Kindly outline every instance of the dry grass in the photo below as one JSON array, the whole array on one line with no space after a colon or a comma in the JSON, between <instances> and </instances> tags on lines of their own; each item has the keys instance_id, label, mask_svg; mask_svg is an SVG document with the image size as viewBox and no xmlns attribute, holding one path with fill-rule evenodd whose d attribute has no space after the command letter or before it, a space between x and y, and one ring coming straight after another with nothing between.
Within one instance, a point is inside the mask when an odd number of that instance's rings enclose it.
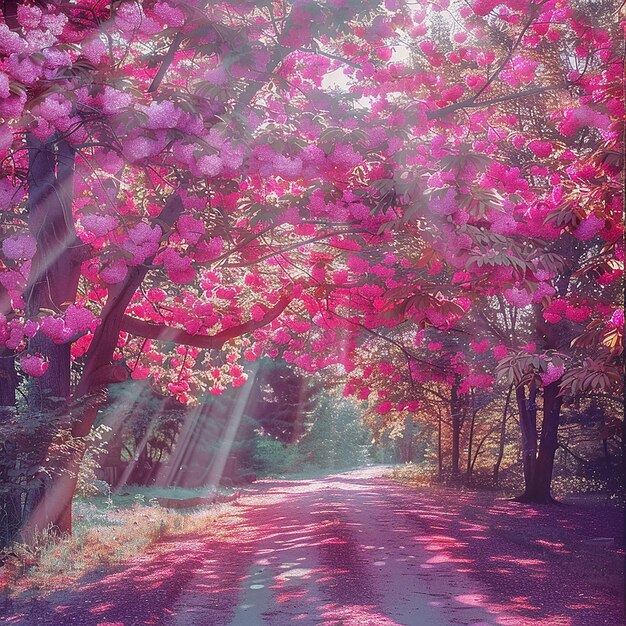
<instances>
[{"instance_id":1,"label":"dry grass","mask_svg":"<svg viewBox=\"0 0 626 626\"><path fill-rule=\"evenodd\" d=\"M388 477L401 483L419 487L427 487L431 486L437 482L437 473L435 468L430 466L409 463L396 466L387 474Z\"/></svg>"},{"instance_id":2,"label":"dry grass","mask_svg":"<svg viewBox=\"0 0 626 626\"><path fill-rule=\"evenodd\" d=\"M33 546L15 544L6 550L7 556L4 566L0 570L0 592L11 594L48 591L73 584L84 575L95 570L109 568L131 560L144 552L161 540L172 537L201 533L206 534L208 529L216 530L216 522L232 509L232 505L224 504L188 511L175 511L162 508L143 497L129 495L116 498L97 498L77 501L74 506L74 534L60 539L47 532L41 534Z\"/></svg>"}]
</instances>

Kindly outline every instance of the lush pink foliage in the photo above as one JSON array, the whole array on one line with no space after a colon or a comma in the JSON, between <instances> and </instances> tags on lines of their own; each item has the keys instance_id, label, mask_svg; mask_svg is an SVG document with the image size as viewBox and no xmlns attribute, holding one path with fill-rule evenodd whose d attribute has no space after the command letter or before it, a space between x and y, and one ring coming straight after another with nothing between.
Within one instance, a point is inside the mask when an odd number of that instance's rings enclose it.
<instances>
[{"instance_id":1,"label":"lush pink foliage","mask_svg":"<svg viewBox=\"0 0 626 626\"><path fill-rule=\"evenodd\" d=\"M107 302L145 271L125 312L135 323L135 331L121 332L114 358L125 358L137 378L148 378L180 399L192 399L204 389L219 394L226 384L241 385L246 377L240 366L267 352L313 372L333 364L353 373L360 335L405 325L430 331L416 342L430 358L440 357L465 380L463 390L491 387L494 376L481 370L506 357L508 348L499 338L479 336L451 349L444 338L492 297L517 310L537 307L546 322L582 324L611 315L573 293L557 294L558 267L544 252L573 237L588 251L603 249L605 264L595 283L610 291L623 272L614 258L620 237L619 171L607 156L619 141L623 104L612 86L622 70L619 50L607 32L564 2L491 1L415 6L404 2L321 2L271 3L271 12L250 2L231 3L226 11L178 1L139 2L125 0L113 6L90 2L90 12L68 3L20 7L15 21L0 22L0 207L6 224L0 261L1 340L5 347L27 354L29 338L39 331L54 343L71 342L74 357L84 356ZM26 204L29 135L52 145L62 137L76 152L68 239L82 269L74 298L34 312L26 309L30 272L48 261ZM438 44L431 16L445 8L453 16L451 41ZM142 325L176 335L181 354L139 329ZM224 336L219 357L202 348L199 339ZM40 376L47 363L22 358L22 370ZM171 198L179 198L182 207L172 221L161 219ZM380 414L407 409L386 399L376 406ZM416 60L395 52L410 35ZM370 398L370 387L362 381L352 392ZM587 204L581 199L604 184Z\"/></svg>"}]
</instances>

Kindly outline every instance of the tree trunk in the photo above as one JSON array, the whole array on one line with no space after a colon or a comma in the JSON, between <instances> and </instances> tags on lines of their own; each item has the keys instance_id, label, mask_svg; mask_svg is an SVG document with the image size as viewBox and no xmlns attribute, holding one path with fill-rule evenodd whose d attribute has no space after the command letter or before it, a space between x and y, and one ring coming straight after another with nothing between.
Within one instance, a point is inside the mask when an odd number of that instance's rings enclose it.
<instances>
[{"instance_id":1,"label":"tree trunk","mask_svg":"<svg viewBox=\"0 0 626 626\"><path fill-rule=\"evenodd\" d=\"M540 503L550 503L554 501L552 497L550 487L552 478L555 454L558 447L558 431L562 398L559 394L559 381L555 381L544 387L543 394L543 417L540 442L535 471L532 480L527 496L528 501Z\"/></svg>"},{"instance_id":2,"label":"tree trunk","mask_svg":"<svg viewBox=\"0 0 626 626\"><path fill-rule=\"evenodd\" d=\"M605 437L602 441L603 445L603 449L606 468L608 480L612 481L613 476L613 472L611 459L608 446L608 441Z\"/></svg>"},{"instance_id":3,"label":"tree trunk","mask_svg":"<svg viewBox=\"0 0 626 626\"><path fill-rule=\"evenodd\" d=\"M4 490L0 491L0 550L5 547L15 538L22 521L22 494L20 489L6 472L10 467L4 464L0 464L0 483L4 483ZM17 378L13 351L3 348L0 352L0 423L13 418L15 414Z\"/></svg>"},{"instance_id":4,"label":"tree trunk","mask_svg":"<svg viewBox=\"0 0 626 626\"><path fill-rule=\"evenodd\" d=\"M52 139L43 143L32 135L27 135L29 165L27 177L28 187L28 219L29 229L37 242L37 249L33 260L26 293L26 314L32 318L43 311L62 313L69 302L74 302L80 275L81 260L75 254L77 240L73 225L72 206L75 150L64 140ZM67 410L70 393L70 344L57 344L40 331L29 341L28 352L42 354L48 360L48 368L43 376L28 383L28 406L31 411L45 412L51 416ZM39 485L28 494L24 514L27 519L38 508L51 484L47 474L41 473ZM41 458L43 464L51 438L41 443ZM58 520L49 520L62 532L66 530Z\"/></svg>"},{"instance_id":5,"label":"tree trunk","mask_svg":"<svg viewBox=\"0 0 626 626\"><path fill-rule=\"evenodd\" d=\"M29 229L37 241L37 249L33 261L26 294L26 311L29 318L37 315L43 310L61 314L69 302L74 302L80 275L80 261L73 252L76 247L77 240L73 225L72 203L75 151L64 141L49 140L43 143L30 134L27 139L29 160L28 179L28 211ZM40 353L48 359L48 368L44 375L32 382L29 392L29 408L36 410L59 410L60 406L66 403L70 395L70 344L56 344L42 332L38 332L29 342L29 351Z\"/></svg>"},{"instance_id":6,"label":"tree trunk","mask_svg":"<svg viewBox=\"0 0 626 626\"><path fill-rule=\"evenodd\" d=\"M470 481L473 468L472 457L472 450L474 433L475 421L476 416L477 412L474 408L474 396L472 391L472 413L470 425L470 429L468 443L468 451L466 473L466 479L468 482Z\"/></svg>"},{"instance_id":7,"label":"tree trunk","mask_svg":"<svg viewBox=\"0 0 626 626\"><path fill-rule=\"evenodd\" d=\"M442 419L441 410L439 407L438 414L438 475L441 479L443 472L443 461L442 438Z\"/></svg>"},{"instance_id":8,"label":"tree trunk","mask_svg":"<svg viewBox=\"0 0 626 626\"><path fill-rule=\"evenodd\" d=\"M460 471L460 438L462 425L461 404L458 395L458 389L460 380L457 375L451 389L451 399L450 403L452 430L452 450L451 469L453 478L458 478Z\"/></svg>"},{"instance_id":9,"label":"tree trunk","mask_svg":"<svg viewBox=\"0 0 626 626\"><path fill-rule=\"evenodd\" d=\"M498 485L500 465L503 459L506 435L506 426L509 406L513 388L512 384L508 390L501 422L500 430L498 454L493 470L493 482L494 486Z\"/></svg>"},{"instance_id":10,"label":"tree trunk","mask_svg":"<svg viewBox=\"0 0 626 626\"><path fill-rule=\"evenodd\" d=\"M401 461L404 463L410 463L413 459L413 417L411 413L408 413L405 419L405 421L402 440L400 446L400 451Z\"/></svg>"},{"instance_id":11,"label":"tree trunk","mask_svg":"<svg viewBox=\"0 0 626 626\"><path fill-rule=\"evenodd\" d=\"M38 534L44 529L49 528L60 534L66 534L72 531L72 510L71 505L73 496L75 492L78 479L78 474L86 446L78 444L67 464L63 473L55 477L43 496L34 508L23 526L21 532L22 541L28 544L34 543Z\"/></svg>"},{"instance_id":12,"label":"tree trunk","mask_svg":"<svg viewBox=\"0 0 626 626\"><path fill-rule=\"evenodd\" d=\"M66 256L60 246L62 242L67 249L75 240L66 234L62 237L56 208L51 199L53 195L66 201L61 203L70 213L62 218L64 225L73 224L71 213L71 198L67 170L70 166L69 155L59 152L56 184L51 173L54 168L50 163L54 151L46 144L38 144L36 139L30 139L32 170L28 176L33 178L29 192L29 203L33 212L29 219L30 230L51 243L48 247L44 246L36 252L42 258L32 266L39 268L32 276L32 293L43 293L45 285L53 285L50 308L57 311L62 303L75 301L76 283L65 273L76 267L80 272L80 263ZM96 330L85 359L85 366L74 395L75 405L72 423L72 436L82 438L89 434L105 395L98 392L109 384L127 379L127 370L121 365L112 365L113 354L117 345L122 319L128 304L146 275L152 259L147 259L143 265L130 268L125 281L110 288L101 316L102 321ZM70 466L64 474L53 479L51 487L33 507L32 519L25 529L24 536L31 540L41 528L52 525L62 533L71 533L71 504L77 481L77 473L85 451L84 445L79 445L70 462ZM182 210L182 202L175 193L168 200L159 218L163 226L173 224ZM51 276L45 280L41 278L54 269L57 273L54 282ZM54 182L59 188L56 194L51 194L50 187ZM63 294L61 301L55 293ZM41 302L35 302L41 308Z\"/></svg>"},{"instance_id":13,"label":"tree trunk","mask_svg":"<svg viewBox=\"0 0 626 626\"><path fill-rule=\"evenodd\" d=\"M527 400L524 386L518 386L516 389L516 397L520 418L520 425L522 437L522 454L525 488L524 493L516 500L523 501L527 501L532 488L536 468L537 456L537 428L536 419L537 411L536 400L537 390L535 382L533 380L530 385L529 396Z\"/></svg>"}]
</instances>

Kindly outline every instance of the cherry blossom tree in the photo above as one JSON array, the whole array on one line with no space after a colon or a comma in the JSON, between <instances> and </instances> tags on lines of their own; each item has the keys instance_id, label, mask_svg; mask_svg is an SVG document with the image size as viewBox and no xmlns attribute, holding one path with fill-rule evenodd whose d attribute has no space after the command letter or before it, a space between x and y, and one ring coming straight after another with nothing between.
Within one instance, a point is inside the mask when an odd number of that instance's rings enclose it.
<instances>
[{"instance_id":1,"label":"cherry blossom tree","mask_svg":"<svg viewBox=\"0 0 626 626\"><path fill-rule=\"evenodd\" d=\"M502 297L515 309L533 311L537 338L533 381L543 386L544 420L538 462L541 485L531 499L547 500L562 391L582 392L599 387L588 368L614 385L622 327L614 293L623 265L619 159L623 103L614 85L621 73L618 26L610 4L600 1L584 12L563 0L476 0L469 5L441 0L418 7L398 0L358 2L350 0L210 4L172 0L6 3L0 30L0 204L3 232L0 278L2 373L10 388L2 401L12 405L18 370L29 379L30 406L47 406L49 398L60 398L70 407L72 436L80 440L90 433L106 385L129 377L146 379L183 402L193 402L199 392L246 384L245 364L267 352L310 372L330 366L351 372L362 333L412 324L451 333L479 302ZM64 474L33 527L53 521L67 531L75 471ZM574 346L589 351L585 365L577 354L562 358L562 318L586 326ZM528 365L518 359L517 394L526 402ZM594 352L592 337L604 346Z\"/></svg>"}]
</instances>

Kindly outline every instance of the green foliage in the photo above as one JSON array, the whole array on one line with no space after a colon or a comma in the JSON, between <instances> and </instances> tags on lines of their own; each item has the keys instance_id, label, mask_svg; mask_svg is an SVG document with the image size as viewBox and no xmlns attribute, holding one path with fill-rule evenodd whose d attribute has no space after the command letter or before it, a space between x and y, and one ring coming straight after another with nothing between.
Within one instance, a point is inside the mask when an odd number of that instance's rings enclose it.
<instances>
[{"instance_id":1,"label":"green foliage","mask_svg":"<svg viewBox=\"0 0 626 626\"><path fill-rule=\"evenodd\" d=\"M16 490L27 491L40 484L43 476L49 476L60 471L76 444L70 436L68 417L61 411L56 412L14 411L9 412L5 411L5 416L0 422L0 493Z\"/></svg>"},{"instance_id":2,"label":"green foliage","mask_svg":"<svg viewBox=\"0 0 626 626\"><path fill-rule=\"evenodd\" d=\"M254 387L246 407L246 414L254 421L263 434L286 443L292 443L298 441L304 433L314 405L313 397L315 392L315 386L298 372L283 361L264 358L259 361L259 369L255 379Z\"/></svg>"},{"instance_id":3,"label":"green foliage","mask_svg":"<svg viewBox=\"0 0 626 626\"><path fill-rule=\"evenodd\" d=\"M252 465L253 469L260 475L274 476L292 472L299 471L303 465L304 457L298 446L285 444L277 440L266 437L261 437L255 441Z\"/></svg>"},{"instance_id":4,"label":"green foliage","mask_svg":"<svg viewBox=\"0 0 626 626\"><path fill-rule=\"evenodd\" d=\"M82 497L90 497L100 495L105 495L110 496L111 488L108 482L98 479L97 471L100 465L97 459L98 455L96 450L91 449L84 455L77 478L76 495Z\"/></svg>"},{"instance_id":5,"label":"green foliage","mask_svg":"<svg viewBox=\"0 0 626 626\"><path fill-rule=\"evenodd\" d=\"M328 394L320 397L312 417L313 421L312 427L299 444L300 449L310 463L326 469L340 469L360 466L367 464L370 460L370 447L371 435L362 422L361 411L356 404L337 396Z\"/></svg>"},{"instance_id":6,"label":"green foliage","mask_svg":"<svg viewBox=\"0 0 626 626\"><path fill-rule=\"evenodd\" d=\"M309 419L306 434L295 444L286 444L277 439L264 436L255 438L252 469L261 475L275 476L312 470L333 471L363 466L378 460L382 447L371 445L372 435L363 423L361 409L354 403L339 396L321 392L317 397L316 406Z\"/></svg>"}]
</instances>

